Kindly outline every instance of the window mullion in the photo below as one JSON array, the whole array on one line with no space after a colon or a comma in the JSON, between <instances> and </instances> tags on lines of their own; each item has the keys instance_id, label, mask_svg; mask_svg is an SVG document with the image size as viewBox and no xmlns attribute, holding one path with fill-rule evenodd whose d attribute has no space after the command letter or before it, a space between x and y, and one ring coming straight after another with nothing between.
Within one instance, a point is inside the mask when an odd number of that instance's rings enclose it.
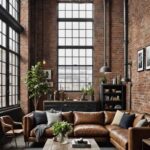
<instances>
[{"instance_id":1,"label":"window mullion","mask_svg":"<svg viewBox=\"0 0 150 150\"><path fill-rule=\"evenodd\" d=\"M8 108L9 104L9 50L8 52L9 46L9 27L6 23L6 50L7 48L6 53L6 105Z\"/></svg>"}]
</instances>

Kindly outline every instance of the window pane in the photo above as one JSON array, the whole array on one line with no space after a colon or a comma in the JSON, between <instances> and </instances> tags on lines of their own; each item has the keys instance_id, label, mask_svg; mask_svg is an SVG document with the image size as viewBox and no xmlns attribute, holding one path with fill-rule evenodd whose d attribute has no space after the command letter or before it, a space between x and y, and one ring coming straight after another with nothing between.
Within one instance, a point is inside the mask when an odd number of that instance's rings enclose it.
<instances>
[{"instance_id":1,"label":"window pane","mask_svg":"<svg viewBox=\"0 0 150 150\"><path fill-rule=\"evenodd\" d=\"M59 30L59 37L65 37L65 30Z\"/></svg>"},{"instance_id":2,"label":"window pane","mask_svg":"<svg viewBox=\"0 0 150 150\"><path fill-rule=\"evenodd\" d=\"M59 22L59 29L65 29L65 22Z\"/></svg>"},{"instance_id":3,"label":"window pane","mask_svg":"<svg viewBox=\"0 0 150 150\"><path fill-rule=\"evenodd\" d=\"M65 65L65 58L64 57L60 57L59 60L59 65Z\"/></svg>"},{"instance_id":4,"label":"window pane","mask_svg":"<svg viewBox=\"0 0 150 150\"><path fill-rule=\"evenodd\" d=\"M65 3L59 3L59 7L58 5L59 9L60 10L65 10Z\"/></svg>"}]
</instances>

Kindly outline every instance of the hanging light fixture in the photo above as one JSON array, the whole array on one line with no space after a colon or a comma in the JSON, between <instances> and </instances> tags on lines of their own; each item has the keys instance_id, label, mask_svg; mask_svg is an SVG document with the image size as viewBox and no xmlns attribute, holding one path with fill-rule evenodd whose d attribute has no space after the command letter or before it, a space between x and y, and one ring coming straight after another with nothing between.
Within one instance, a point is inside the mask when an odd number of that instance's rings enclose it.
<instances>
[{"instance_id":1,"label":"hanging light fixture","mask_svg":"<svg viewBox=\"0 0 150 150\"><path fill-rule=\"evenodd\" d=\"M111 72L111 70L107 63L106 58L106 42L107 44L106 37L106 1L108 0L103 0L104 10L104 65L100 68L100 72L107 73L107 72ZM108 38L109 38L109 37L108 36Z\"/></svg>"}]
</instances>

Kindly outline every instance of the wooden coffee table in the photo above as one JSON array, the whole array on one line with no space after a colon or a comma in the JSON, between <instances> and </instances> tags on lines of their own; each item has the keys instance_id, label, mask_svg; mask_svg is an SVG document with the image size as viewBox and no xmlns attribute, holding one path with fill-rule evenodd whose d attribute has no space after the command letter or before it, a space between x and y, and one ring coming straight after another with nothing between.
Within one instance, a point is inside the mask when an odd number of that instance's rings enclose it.
<instances>
[{"instance_id":1,"label":"wooden coffee table","mask_svg":"<svg viewBox=\"0 0 150 150\"><path fill-rule=\"evenodd\" d=\"M54 142L53 139L48 139L45 144L43 150L100 150L100 149L95 140L93 139L88 139L91 144L91 148L72 148L72 146L71 141L74 139L68 139L69 143L68 141L68 144L62 144L58 142Z\"/></svg>"}]
</instances>

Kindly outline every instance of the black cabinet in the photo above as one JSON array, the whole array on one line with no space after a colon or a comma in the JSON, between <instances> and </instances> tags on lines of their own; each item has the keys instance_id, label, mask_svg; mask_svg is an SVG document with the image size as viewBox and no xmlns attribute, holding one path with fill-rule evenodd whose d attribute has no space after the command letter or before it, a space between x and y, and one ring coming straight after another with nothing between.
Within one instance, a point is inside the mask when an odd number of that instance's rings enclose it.
<instances>
[{"instance_id":1,"label":"black cabinet","mask_svg":"<svg viewBox=\"0 0 150 150\"><path fill-rule=\"evenodd\" d=\"M117 110L124 110L126 107L126 87L125 85L121 85L105 84L101 84L100 87L100 93L101 109L104 110L108 110L112 111Z\"/></svg>"},{"instance_id":2,"label":"black cabinet","mask_svg":"<svg viewBox=\"0 0 150 150\"><path fill-rule=\"evenodd\" d=\"M54 101L46 100L44 101L43 102L43 108L44 110L48 110L52 109L52 108L56 110L65 112L68 111L83 111L88 112L97 111L99 110L98 106L100 105L99 102L89 101Z\"/></svg>"}]
</instances>

